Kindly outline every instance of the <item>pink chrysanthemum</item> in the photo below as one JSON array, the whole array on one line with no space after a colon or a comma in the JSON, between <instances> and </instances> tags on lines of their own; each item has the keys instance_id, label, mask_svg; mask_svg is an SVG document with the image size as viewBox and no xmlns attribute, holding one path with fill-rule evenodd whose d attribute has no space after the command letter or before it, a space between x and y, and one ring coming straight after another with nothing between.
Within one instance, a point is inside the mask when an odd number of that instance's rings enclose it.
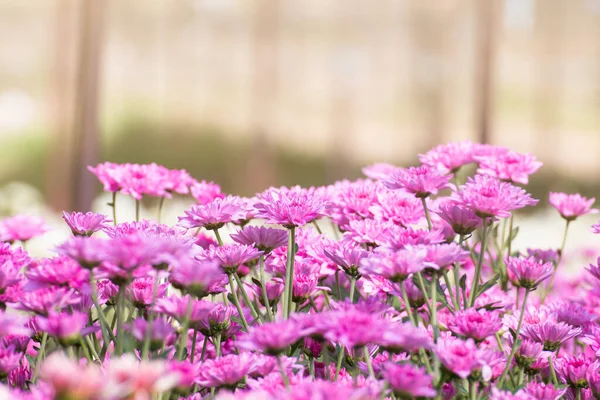
<instances>
[{"instance_id":1,"label":"pink chrysanthemum","mask_svg":"<svg viewBox=\"0 0 600 400\"><path fill-rule=\"evenodd\" d=\"M363 220L350 221L348 229L344 234L344 237L357 243L375 247L383 244L401 229L389 221L382 221L370 219L365 219Z\"/></svg>"},{"instance_id":2,"label":"pink chrysanthemum","mask_svg":"<svg viewBox=\"0 0 600 400\"><path fill-rule=\"evenodd\" d=\"M338 242L333 242L328 248L324 248L323 252L326 256L344 271L348 276L359 276L358 270L363 259L368 256L369 253L360 247L348 243Z\"/></svg>"},{"instance_id":3,"label":"pink chrysanthemum","mask_svg":"<svg viewBox=\"0 0 600 400\"><path fill-rule=\"evenodd\" d=\"M106 215L89 212L85 213L75 212L69 214L63 211L63 218L75 236L90 236L96 232L109 227L108 224L113 220L108 219Z\"/></svg>"},{"instance_id":4,"label":"pink chrysanthemum","mask_svg":"<svg viewBox=\"0 0 600 400\"><path fill-rule=\"evenodd\" d=\"M450 200L439 205L437 213L440 217L450 225L456 234L463 235L468 235L481 226L482 220L474 211L469 208L460 205Z\"/></svg>"},{"instance_id":5,"label":"pink chrysanthemum","mask_svg":"<svg viewBox=\"0 0 600 400\"><path fill-rule=\"evenodd\" d=\"M363 167L362 170L363 174L369 178L376 180L383 180L398 167L388 163L376 163L371 165Z\"/></svg>"},{"instance_id":6,"label":"pink chrysanthemum","mask_svg":"<svg viewBox=\"0 0 600 400\"><path fill-rule=\"evenodd\" d=\"M434 167L442 167L452 172L467 164L475 162L475 157L478 153L479 145L466 140L461 142L453 142L442 145L439 145L424 154L419 154L419 160L422 164Z\"/></svg>"},{"instance_id":7,"label":"pink chrysanthemum","mask_svg":"<svg viewBox=\"0 0 600 400\"><path fill-rule=\"evenodd\" d=\"M403 398L408 397L410 398L423 397L427 398L434 397L438 394L433 387L433 377L427 373L424 368L420 368L409 364L396 364L387 362L384 366L382 374L384 379L388 382L390 388L398 398Z\"/></svg>"},{"instance_id":8,"label":"pink chrysanthemum","mask_svg":"<svg viewBox=\"0 0 600 400\"><path fill-rule=\"evenodd\" d=\"M597 368L597 364L595 364L593 360L582 354L581 355L573 356L568 355L563 357L557 357L554 361L554 366L557 374L562 381L572 387L577 388L586 388L588 385L587 377L589 369Z\"/></svg>"},{"instance_id":9,"label":"pink chrysanthemum","mask_svg":"<svg viewBox=\"0 0 600 400\"><path fill-rule=\"evenodd\" d=\"M419 222L424 216L423 204L414 197L400 191L388 191L378 194L377 199L377 203L369 207L369 211L373 214L374 218L385 221L389 221L402 226L407 226Z\"/></svg>"},{"instance_id":10,"label":"pink chrysanthemum","mask_svg":"<svg viewBox=\"0 0 600 400\"><path fill-rule=\"evenodd\" d=\"M437 194L439 190L450 187L449 182L452 176L447 174L446 170L430 166L424 165L405 169L399 168L392 172L387 178L383 180L384 185L390 189L403 189L407 192L412 194L419 198L425 198L431 195Z\"/></svg>"},{"instance_id":11,"label":"pink chrysanthemum","mask_svg":"<svg viewBox=\"0 0 600 400\"><path fill-rule=\"evenodd\" d=\"M425 260L427 252L424 247L414 246L416 247L408 246L407 248L391 253L376 253L362 260L360 271L366 275L380 275L394 282L401 282L407 279L412 274L421 271L427 267Z\"/></svg>"},{"instance_id":12,"label":"pink chrysanthemum","mask_svg":"<svg viewBox=\"0 0 600 400\"><path fill-rule=\"evenodd\" d=\"M242 353L238 355L233 354L209 360L204 361L199 368L199 373L196 379L197 383L204 387L211 388L222 388L234 389L240 384L244 382L247 375L253 370L254 366L253 357L248 353Z\"/></svg>"},{"instance_id":13,"label":"pink chrysanthemum","mask_svg":"<svg viewBox=\"0 0 600 400\"><path fill-rule=\"evenodd\" d=\"M69 238L66 242L57 247L57 252L61 255L68 257L78 263L82 267L86 269L92 269L101 264L105 256L105 248L108 242L104 239L96 237L79 236L75 236Z\"/></svg>"},{"instance_id":14,"label":"pink chrysanthemum","mask_svg":"<svg viewBox=\"0 0 600 400\"><path fill-rule=\"evenodd\" d=\"M237 343L239 347L248 350L254 350L262 352L269 355L279 355L289 346L295 343L305 335L309 334L310 330L302 323L293 319L288 320L268 323L259 326L255 326L245 335L238 338Z\"/></svg>"},{"instance_id":15,"label":"pink chrysanthemum","mask_svg":"<svg viewBox=\"0 0 600 400\"><path fill-rule=\"evenodd\" d=\"M48 231L49 228L41 217L28 215L17 215L5 219L0 222L0 241L8 242L11 243L17 241L25 242L35 237L40 236Z\"/></svg>"},{"instance_id":16,"label":"pink chrysanthemum","mask_svg":"<svg viewBox=\"0 0 600 400\"><path fill-rule=\"evenodd\" d=\"M235 242L256 247L257 249L266 253L269 253L276 248L286 245L288 238L288 232L284 230L265 227L263 226L258 227L254 226L247 226L233 234L230 235Z\"/></svg>"},{"instance_id":17,"label":"pink chrysanthemum","mask_svg":"<svg viewBox=\"0 0 600 400\"><path fill-rule=\"evenodd\" d=\"M537 171L543 164L536 159L532 154L524 154L513 151L509 151L491 156L478 156L476 158L479 163L478 173L491 176L504 181L526 184L529 182L529 176Z\"/></svg>"},{"instance_id":18,"label":"pink chrysanthemum","mask_svg":"<svg viewBox=\"0 0 600 400\"><path fill-rule=\"evenodd\" d=\"M521 334L526 338L544 344L544 350L551 351L556 351L564 342L581 334L581 328L577 328L562 322L558 323L552 322L544 322L544 323L525 325L522 328Z\"/></svg>"},{"instance_id":19,"label":"pink chrysanthemum","mask_svg":"<svg viewBox=\"0 0 600 400\"><path fill-rule=\"evenodd\" d=\"M472 372L482 367L482 363L479 358L478 352L475 343L471 338L464 341L456 338L450 337L448 338L440 338L437 344L437 349L436 353L445 368L459 377L465 379L470 376Z\"/></svg>"},{"instance_id":20,"label":"pink chrysanthemum","mask_svg":"<svg viewBox=\"0 0 600 400\"><path fill-rule=\"evenodd\" d=\"M547 384L542 382L538 382L532 381L525 387L525 391L531 396L536 399L543 400L557 400L562 399L567 389L565 388L556 388L551 384Z\"/></svg>"},{"instance_id":21,"label":"pink chrysanthemum","mask_svg":"<svg viewBox=\"0 0 600 400\"><path fill-rule=\"evenodd\" d=\"M258 212L257 217L264 219L269 223L279 224L287 228L303 226L325 215L329 205L322 196L317 193L314 189L305 189L298 186L290 188L272 188L258 195L258 201L254 206Z\"/></svg>"},{"instance_id":22,"label":"pink chrysanthemum","mask_svg":"<svg viewBox=\"0 0 600 400\"><path fill-rule=\"evenodd\" d=\"M379 182L368 180L349 181L345 180L336 183L330 187L331 195L329 196L330 206L326 211L327 215L342 229L346 230L351 221L361 220L366 218L371 219L374 217L371 211L372 206L378 204L378 194L388 190Z\"/></svg>"},{"instance_id":23,"label":"pink chrysanthemum","mask_svg":"<svg viewBox=\"0 0 600 400\"><path fill-rule=\"evenodd\" d=\"M518 286L529 290L533 290L541 283L551 276L554 270L553 264L549 262L545 263L539 262L536 258L532 257L525 258L519 257L509 257L511 256L505 258L505 263L507 267L508 276L512 283Z\"/></svg>"},{"instance_id":24,"label":"pink chrysanthemum","mask_svg":"<svg viewBox=\"0 0 600 400\"><path fill-rule=\"evenodd\" d=\"M37 323L41 331L46 332L51 336L57 339L62 345L67 346L77 344L82 336L92 331L89 327L86 329L88 318L87 313L79 312L75 312L70 314L66 313L58 313L52 312L46 317L37 317Z\"/></svg>"},{"instance_id":25,"label":"pink chrysanthemum","mask_svg":"<svg viewBox=\"0 0 600 400\"><path fill-rule=\"evenodd\" d=\"M200 262L190 259L184 258L175 264L169 278L169 280L173 287L181 290L185 293L191 294L198 298L202 298L208 295L211 287L216 281L220 282L223 278L223 273L218 263L206 261Z\"/></svg>"},{"instance_id":26,"label":"pink chrysanthemum","mask_svg":"<svg viewBox=\"0 0 600 400\"><path fill-rule=\"evenodd\" d=\"M497 313L484 310L476 310L474 307L463 311L457 311L448 322L448 329L457 335L467 338L471 338L478 342L482 341L488 337L493 335L501 329L503 325L501 319Z\"/></svg>"},{"instance_id":27,"label":"pink chrysanthemum","mask_svg":"<svg viewBox=\"0 0 600 400\"><path fill-rule=\"evenodd\" d=\"M191 194L196 200L199 204L203 205L211 202L217 198L224 198L225 194L221 192L221 189L219 185L213 182L208 182L204 180L199 182L195 182L191 185L190 190Z\"/></svg>"},{"instance_id":28,"label":"pink chrysanthemum","mask_svg":"<svg viewBox=\"0 0 600 400\"><path fill-rule=\"evenodd\" d=\"M178 225L184 228L189 229L203 227L209 230L214 230L220 228L227 223L240 221L246 218L251 209L244 200L237 196L229 196L222 198L216 198L208 204L193 205L189 210L185 211L186 216L177 218L179 219Z\"/></svg>"},{"instance_id":29,"label":"pink chrysanthemum","mask_svg":"<svg viewBox=\"0 0 600 400\"><path fill-rule=\"evenodd\" d=\"M235 243L221 246L213 246L197 257L198 260L204 260L216 263L226 273L235 273L240 265L244 264L257 259L263 252L258 250L254 247L242 244Z\"/></svg>"},{"instance_id":30,"label":"pink chrysanthemum","mask_svg":"<svg viewBox=\"0 0 600 400\"><path fill-rule=\"evenodd\" d=\"M549 204L556 209L565 220L571 221L583 215L597 213L599 210L591 208L595 201L595 197L589 199L578 194L570 194L551 192L549 194Z\"/></svg>"}]
</instances>

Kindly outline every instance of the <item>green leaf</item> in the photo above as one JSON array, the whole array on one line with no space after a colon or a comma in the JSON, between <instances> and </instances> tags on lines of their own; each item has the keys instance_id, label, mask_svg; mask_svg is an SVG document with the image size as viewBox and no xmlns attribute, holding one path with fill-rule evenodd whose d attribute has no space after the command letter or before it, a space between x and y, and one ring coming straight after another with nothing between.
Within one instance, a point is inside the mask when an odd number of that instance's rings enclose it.
<instances>
[{"instance_id":1,"label":"green leaf","mask_svg":"<svg viewBox=\"0 0 600 400\"><path fill-rule=\"evenodd\" d=\"M479 287L479 289L476 298L495 285L500 277L500 276L501 275L497 274L496 275Z\"/></svg>"},{"instance_id":2,"label":"green leaf","mask_svg":"<svg viewBox=\"0 0 600 400\"><path fill-rule=\"evenodd\" d=\"M258 286L258 288L262 289L262 285L261 283L258 279L254 278L252 278L252 282L257 286Z\"/></svg>"}]
</instances>

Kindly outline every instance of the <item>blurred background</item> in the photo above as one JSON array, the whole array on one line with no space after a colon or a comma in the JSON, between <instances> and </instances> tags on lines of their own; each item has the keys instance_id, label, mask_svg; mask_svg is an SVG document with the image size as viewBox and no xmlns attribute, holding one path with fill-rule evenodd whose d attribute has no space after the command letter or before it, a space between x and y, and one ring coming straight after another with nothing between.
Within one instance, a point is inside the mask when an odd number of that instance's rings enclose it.
<instances>
[{"instance_id":1,"label":"blurred background","mask_svg":"<svg viewBox=\"0 0 600 400\"><path fill-rule=\"evenodd\" d=\"M600 195L600 0L377 0L0 0L0 184L21 180L40 190L37 196L56 210L87 210L101 187L85 166L103 161L148 163L157 162L171 168L186 168L195 178L217 181L226 192L248 195L272 185L319 185L360 176L360 166L379 160L405 166L417 162L417 154L439 143L466 139L509 146L515 150L534 153L546 165L533 177L530 190L545 201L548 190L579 191L588 196Z\"/></svg>"}]
</instances>

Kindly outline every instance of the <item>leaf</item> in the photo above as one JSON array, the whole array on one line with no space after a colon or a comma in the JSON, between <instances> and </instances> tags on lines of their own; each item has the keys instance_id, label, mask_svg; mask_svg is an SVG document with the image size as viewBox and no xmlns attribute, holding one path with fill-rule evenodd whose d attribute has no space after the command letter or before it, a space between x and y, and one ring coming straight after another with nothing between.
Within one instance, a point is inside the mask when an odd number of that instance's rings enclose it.
<instances>
[{"instance_id":1,"label":"leaf","mask_svg":"<svg viewBox=\"0 0 600 400\"><path fill-rule=\"evenodd\" d=\"M514 340L517 336L517 333L513 330L515 329L509 328L509 331L511 335L513 338Z\"/></svg>"},{"instance_id":2,"label":"leaf","mask_svg":"<svg viewBox=\"0 0 600 400\"><path fill-rule=\"evenodd\" d=\"M227 299L228 299L230 303L235 304L235 297L230 293L227 294Z\"/></svg>"},{"instance_id":3,"label":"leaf","mask_svg":"<svg viewBox=\"0 0 600 400\"><path fill-rule=\"evenodd\" d=\"M476 298L495 285L500 277L500 276L501 275L497 274L496 275L479 287L479 289Z\"/></svg>"},{"instance_id":4,"label":"leaf","mask_svg":"<svg viewBox=\"0 0 600 400\"><path fill-rule=\"evenodd\" d=\"M512 242L516 237L519 231L519 227L517 225L511 232L509 237L509 241Z\"/></svg>"},{"instance_id":5,"label":"leaf","mask_svg":"<svg viewBox=\"0 0 600 400\"><path fill-rule=\"evenodd\" d=\"M262 285L261 283L258 279L254 278L252 278L252 282L257 286L258 286L258 288L262 289Z\"/></svg>"}]
</instances>

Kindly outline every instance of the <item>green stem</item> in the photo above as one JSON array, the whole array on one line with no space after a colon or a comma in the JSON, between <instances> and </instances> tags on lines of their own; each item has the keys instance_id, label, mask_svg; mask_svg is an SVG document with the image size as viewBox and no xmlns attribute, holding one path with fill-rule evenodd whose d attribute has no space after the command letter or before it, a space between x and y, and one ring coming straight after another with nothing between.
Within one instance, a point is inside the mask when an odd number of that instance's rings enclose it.
<instances>
[{"instance_id":1,"label":"green stem","mask_svg":"<svg viewBox=\"0 0 600 400\"><path fill-rule=\"evenodd\" d=\"M32 379L32 382L35 383L39 372L39 368L43 358L46 346L48 336L47 332L43 332L42 337L42 338L38 352L36 356L35 363L34 371Z\"/></svg>"},{"instance_id":2,"label":"green stem","mask_svg":"<svg viewBox=\"0 0 600 400\"><path fill-rule=\"evenodd\" d=\"M154 320L155 314L153 307L156 300L158 293L158 289L159 277L158 271L153 282L152 295L152 301L146 327L143 345L142 352L141 356L142 360L147 360L150 347L152 330L152 325Z\"/></svg>"},{"instance_id":3,"label":"green stem","mask_svg":"<svg viewBox=\"0 0 600 400\"><path fill-rule=\"evenodd\" d=\"M190 363L193 364L195 356L196 347L197 339L197 334L198 332L195 328L193 334L193 338L190 356Z\"/></svg>"},{"instance_id":4,"label":"green stem","mask_svg":"<svg viewBox=\"0 0 600 400\"><path fill-rule=\"evenodd\" d=\"M312 379L313 381L315 378L315 361L314 357L310 356L309 359L309 372Z\"/></svg>"},{"instance_id":5,"label":"green stem","mask_svg":"<svg viewBox=\"0 0 600 400\"><path fill-rule=\"evenodd\" d=\"M281 356L277 356L277 360L282 378L283 381L286 388L289 388L289 379L286 372L281 359Z\"/></svg>"},{"instance_id":6,"label":"green stem","mask_svg":"<svg viewBox=\"0 0 600 400\"><path fill-rule=\"evenodd\" d=\"M219 246L223 246L223 242L219 232L218 229L213 229L215 236L219 245Z\"/></svg>"},{"instance_id":7,"label":"green stem","mask_svg":"<svg viewBox=\"0 0 600 400\"><path fill-rule=\"evenodd\" d=\"M426 202L426 198L422 197L421 196L421 200L426 218L427 222L428 228L430 231L432 228L432 224L428 208Z\"/></svg>"},{"instance_id":8,"label":"green stem","mask_svg":"<svg viewBox=\"0 0 600 400\"><path fill-rule=\"evenodd\" d=\"M291 307L293 294L294 261L295 253L295 227L293 226L289 229L288 242L287 255L286 268L283 310L283 318L288 320Z\"/></svg>"},{"instance_id":9,"label":"green stem","mask_svg":"<svg viewBox=\"0 0 600 400\"><path fill-rule=\"evenodd\" d=\"M116 200L117 192L115 191L113 192L112 193L112 205L113 221L113 225L117 225L116 205Z\"/></svg>"},{"instance_id":10,"label":"green stem","mask_svg":"<svg viewBox=\"0 0 600 400\"><path fill-rule=\"evenodd\" d=\"M135 218L136 222L139 222L140 212L140 205L141 201L136 199L135 202Z\"/></svg>"},{"instance_id":11,"label":"green stem","mask_svg":"<svg viewBox=\"0 0 600 400\"><path fill-rule=\"evenodd\" d=\"M221 355L221 332L217 332L215 336L215 343L216 353L216 357L220 357Z\"/></svg>"},{"instance_id":12,"label":"green stem","mask_svg":"<svg viewBox=\"0 0 600 400\"><path fill-rule=\"evenodd\" d=\"M186 312L181 328L181 336L180 336L177 350L175 358L179 360L183 360L183 350L187 347L188 335L189 323L193 308L193 299L190 295L187 306Z\"/></svg>"},{"instance_id":13,"label":"green stem","mask_svg":"<svg viewBox=\"0 0 600 400\"><path fill-rule=\"evenodd\" d=\"M512 235L514 219L514 216L511 214L509 221L509 226L507 251L507 255L510 256L512 252Z\"/></svg>"},{"instance_id":14,"label":"green stem","mask_svg":"<svg viewBox=\"0 0 600 400\"><path fill-rule=\"evenodd\" d=\"M263 324L262 323L261 317L255 309L253 303L251 302L243 284L237 272L233 274L235 280L241 292L242 296L243 299L248 308L249 308L254 319L257 320L259 325Z\"/></svg>"},{"instance_id":15,"label":"green stem","mask_svg":"<svg viewBox=\"0 0 600 400\"><path fill-rule=\"evenodd\" d=\"M367 346L363 346L363 352L367 365L369 373L369 376L374 379L375 377L370 354L368 350Z\"/></svg>"},{"instance_id":16,"label":"green stem","mask_svg":"<svg viewBox=\"0 0 600 400\"><path fill-rule=\"evenodd\" d=\"M525 313L526 305L529 293L529 290L526 290L524 295L522 307L521 312L519 319L517 328L515 332L516 336L513 340L513 345L508 359L504 370L498 382L498 386L500 389L504 381L508 372L511 367L512 360L514 356L520 345L519 335Z\"/></svg>"},{"instance_id":17,"label":"green stem","mask_svg":"<svg viewBox=\"0 0 600 400\"><path fill-rule=\"evenodd\" d=\"M552 356L549 356L548 359L550 370L550 374L553 385L558 385L558 381L557 377L553 363L553 359Z\"/></svg>"},{"instance_id":18,"label":"green stem","mask_svg":"<svg viewBox=\"0 0 600 400\"><path fill-rule=\"evenodd\" d=\"M336 365L336 369L333 382L337 381L341 367L341 366L345 351L345 347L340 345L340 349L339 351L337 360Z\"/></svg>"},{"instance_id":19,"label":"green stem","mask_svg":"<svg viewBox=\"0 0 600 400\"><path fill-rule=\"evenodd\" d=\"M431 316L432 312L432 306L430 302L429 296L425 286L423 277L421 272L420 271L416 273L417 279L417 285L421 291L424 297L425 301L426 304L430 313Z\"/></svg>"},{"instance_id":20,"label":"green stem","mask_svg":"<svg viewBox=\"0 0 600 400\"><path fill-rule=\"evenodd\" d=\"M244 314L238 298L233 279L232 274L228 273L230 274L227 274L229 282L230 287L232 292L233 301L235 306L237 310L245 332L248 332L249 327Z\"/></svg>"},{"instance_id":21,"label":"green stem","mask_svg":"<svg viewBox=\"0 0 600 400\"><path fill-rule=\"evenodd\" d=\"M108 321L101 307L98 302L97 293L97 288L92 271L91 270L89 275L91 294L92 301L96 309L101 326L103 339L107 344L111 340L115 341L114 335L111 329L110 329Z\"/></svg>"},{"instance_id":22,"label":"green stem","mask_svg":"<svg viewBox=\"0 0 600 400\"><path fill-rule=\"evenodd\" d=\"M265 266L264 261L264 254L260 256L259 261L260 270L259 271L259 277L261 285L261 289L264 303L266 310L267 319L269 322L273 321L273 316L268 297L264 273Z\"/></svg>"},{"instance_id":23,"label":"green stem","mask_svg":"<svg viewBox=\"0 0 600 400\"><path fill-rule=\"evenodd\" d=\"M478 382L476 381L472 381L470 384L469 395L470 393L470 399L472 400L476 400L477 398L477 386Z\"/></svg>"},{"instance_id":24,"label":"green stem","mask_svg":"<svg viewBox=\"0 0 600 400\"><path fill-rule=\"evenodd\" d=\"M162 218L162 212L165 199L165 197L164 196L160 198L158 206L157 217L157 222L160 223Z\"/></svg>"},{"instance_id":25,"label":"green stem","mask_svg":"<svg viewBox=\"0 0 600 400\"><path fill-rule=\"evenodd\" d=\"M434 343L437 342L439 335L439 328L437 322L437 289L438 277L437 272L432 273L431 286L431 309L430 307L431 314L431 324L433 329L433 333Z\"/></svg>"},{"instance_id":26,"label":"green stem","mask_svg":"<svg viewBox=\"0 0 600 400\"><path fill-rule=\"evenodd\" d=\"M319 234L322 234L322 231L319 226L316 220L313 220L312 223L315 228Z\"/></svg>"},{"instance_id":27,"label":"green stem","mask_svg":"<svg viewBox=\"0 0 600 400\"><path fill-rule=\"evenodd\" d=\"M406 290L405 284L404 280L400 285L401 289L401 292L405 308L406 311L412 324L416 327L417 325L412 312L412 308L409 301Z\"/></svg>"},{"instance_id":28,"label":"green stem","mask_svg":"<svg viewBox=\"0 0 600 400\"><path fill-rule=\"evenodd\" d=\"M201 354L200 358L200 362L203 362L204 360L207 348L208 340L208 336L204 336L204 339ZM194 362L192 361L191 361L192 363Z\"/></svg>"},{"instance_id":29,"label":"green stem","mask_svg":"<svg viewBox=\"0 0 600 400\"><path fill-rule=\"evenodd\" d=\"M116 345L115 354L119 356L123 354L124 325L125 309L125 300L126 288L124 285L120 285L118 290L117 301L116 316L117 324Z\"/></svg>"},{"instance_id":30,"label":"green stem","mask_svg":"<svg viewBox=\"0 0 600 400\"><path fill-rule=\"evenodd\" d=\"M581 388L577 388L575 389L576 391L576 400L581 400Z\"/></svg>"},{"instance_id":31,"label":"green stem","mask_svg":"<svg viewBox=\"0 0 600 400\"><path fill-rule=\"evenodd\" d=\"M339 270L336 270L335 274L336 290L338 296L338 300L340 300L342 299L341 292L341 287L339 277Z\"/></svg>"},{"instance_id":32,"label":"green stem","mask_svg":"<svg viewBox=\"0 0 600 400\"><path fill-rule=\"evenodd\" d=\"M442 268L442 275L447 288L448 294L454 307L454 310L459 310L458 301L455 297L453 293L452 286L446 270Z\"/></svg>"},{"instance_id":33,"label":"green stem","mask_svg":"<svg viewBox=\"0 0 600 400\"><path fill-rule=\"evenodd\" d=\"M482 238L480 247L481 247L479 256L473 280L470 294L468 303L469 307L473 307L476 299L481 273L486 247L488 232L489 231L487 222L484 218L482 229ZM493 223L493 221L489 224Z\"/></svg>"},{"instance_id":34,"label":"green stem","mask_svg":"<svg viewBox=\"0 0 600 400\"><path fill-rule=\"evenodd\" d=\"M355 276L351 276L350 279L351 279L350 288L350 292L349 297L351 302L353 303L354 301L354 297L356 282L356 278Z\"/></svg>"},{"instance_id":35,"label":"green stem","mask_svg":"<svg viewBox=\"0 0 600 400\"><path fill-rule=\"evenodd\" d=\"M98 360L100 360L100 357L97 352L95 347L92 342L89 335L86 338L86 342L93 356Z\"/></svg>"}]
</instances>

